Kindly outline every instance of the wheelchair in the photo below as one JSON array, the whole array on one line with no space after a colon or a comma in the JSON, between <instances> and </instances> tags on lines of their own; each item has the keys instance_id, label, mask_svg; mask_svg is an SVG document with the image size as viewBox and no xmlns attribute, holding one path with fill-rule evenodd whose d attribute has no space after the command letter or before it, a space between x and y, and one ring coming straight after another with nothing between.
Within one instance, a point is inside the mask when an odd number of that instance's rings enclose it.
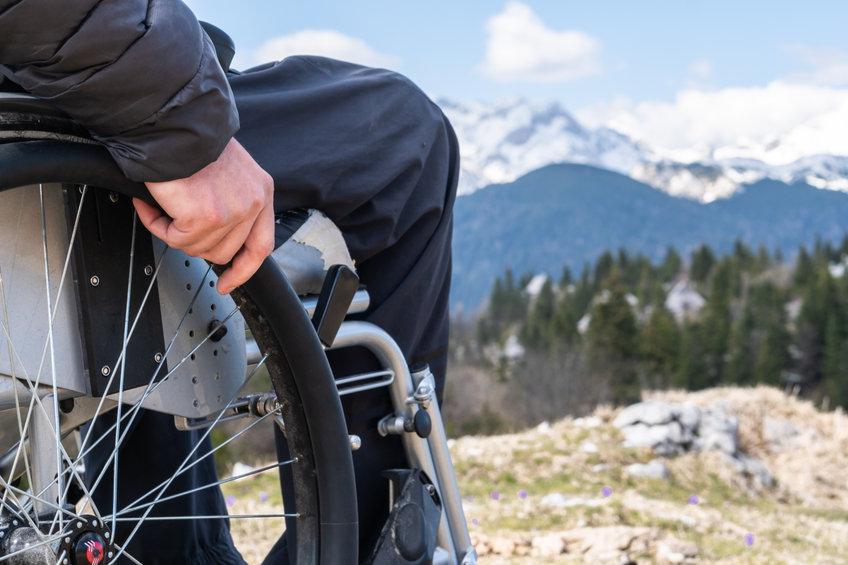
<instances>
[{"instance_id":1,"label":"wheelchair","mask_svg":"<svg viewBox=\"0 0 848 565\"><path fill-rule=\"evenodd\" d=\"M368 564L421 563L471 565L476 563L450 458L432 377L425 366L411 371L394 339L376 325L344 318L368 307L368 295L345 268L331 269L320 295L303 298L294 293L278 266L268 258L250 282L222 297L215 290L217 267L185 255L152 238L133 215L130 197L150 199L143 185L126 180L103 147L59 111L2 83L0 89L0 323L0 535L0 561L12 564L79 564L142 563L126 548L142 524L152 521L221 519L250 522L253 529L294 530L293 564L353 564L358 550L357 504L351 451L358 448L359 438L348 435L339 397L384 387L395 409L380 422L380 433L401 435L409 468L390 475L392 511ZM278 461L197 488L216 488L221 483L285 469L292 486L284 501L243 513L163 515L156 509L187 495L172 488L197 464L261 426L276 427L285 437L289 453ZM141 496L120 496L121 444L148 411L166 415L197 442L169 474ZM333 376L325 352L359 346L371 351L384 368L378 372ZM93 450L107 453L99 469L85 464ZM226 426L228 437L211 447L210 438ZM98 490L105 490L111 506L97 505ZM255 381L269 382L270 391L248 386Z\"/></svg>"}]
</instances>

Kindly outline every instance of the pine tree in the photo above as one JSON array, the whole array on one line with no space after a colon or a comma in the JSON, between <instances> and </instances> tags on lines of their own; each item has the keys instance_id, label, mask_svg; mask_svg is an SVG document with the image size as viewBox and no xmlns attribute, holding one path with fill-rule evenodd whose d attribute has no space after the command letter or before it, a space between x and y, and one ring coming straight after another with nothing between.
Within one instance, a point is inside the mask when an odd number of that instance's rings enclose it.
<instances>
[{"instance_id":1,"label":"pine tree","mask_svg":"<svg viewBox=\"0 0 848 565\"><path fill-rule=\"evenodd\" d=\"M530 313L521 331L522 342L529 346L541 348L548 348L552 341L552 322L555 312L555 296L552 281L548 278L533 302Z\"/></svg>"},{"instance_id":2,"label":"pine tree","mask_svg":"<svg viewBox=\"0 0 848 565\"><path fill-rule=\"evenodd\" d=\"M665 308L661 298L653 302L651 313L641 332L640 347L640 356L651 385L657 387L666 387L672 384L680 354L680 333L676 323L670 312Z\"/></svg>"},{"instance_id":3,"label":"pine tree","mask_svg":"<svg viewBox=\"0 0 848 565\"><path fill-rule=\"evenodd\" d=\"M600 378L609 383L613 401L617 403L630 403L639 399L639 386L636 365L638 350L638 331L635 315L627 299L627 293L617 273L614 269L604 284L604 291L594 306L591 313L592 317L586 337L591 370Z\"/></svg>"},{"instance_id":4,"label":"pine tree","mask_svg":"<svg viewBox=\"0 0 848 565\"><path fill-rule=\"evenodd\" d=\"M711 282L711 290L705 306L701 313L700 338L703 342L705 351L705 357L704 361L707 374L706 382L708 386L714 386L724 381L724 374L725 356L728 351L732 320L731 314L732 282L733 270L730 258L725 258L716 265Z\"/></svg>"},{"instance_id":5,"label":"pine tree","mask_svg":"<svg viewBox=\"0 0 848 565\"><path fill-rule=\"evenodd\" d=\"M672 246L668 246L666 252L665 258L659 268L659 277L662 282L667 282L672 280L681 272L683 264L682 259L678 252L672 247Z\"/></svg>"},{"instance_id":6,"label":"pine tree","mask_svg":"<svg viewBox=\"0 0 848 565\"><path fill-rule=\"evenodd\" d=\"M810 281L814 273L814 265L812 260L807 251L805 246L801 245L799 249L798 255L795 263L795 267L793 277L793 283L796 287L801 288L807 285Z\"/></svg>"},{"instance_id":7,"label":"pine tree","mask_svg":"<svg viewBox=\"0 0 848 565\"><path fill-rule=\"evenodd\" d=\"M715 256L709 246L702 244L697 248L692 257L692 263L690 269L690 277L694 282L702 283L706 282L715 264L716 260Z\"/></svg>"},{"instance_id":8,"label":"pine tree","mask_svg":"<svg viewBox=\"0 0 848 565\"><path fill-rule=\"evenodd\" d=\"M610 275L615 265L615 261L610 251L605 251L596 262L594 272L594 284L595 288L599 289L603 283Z\"/></svg>"}]
</instances>

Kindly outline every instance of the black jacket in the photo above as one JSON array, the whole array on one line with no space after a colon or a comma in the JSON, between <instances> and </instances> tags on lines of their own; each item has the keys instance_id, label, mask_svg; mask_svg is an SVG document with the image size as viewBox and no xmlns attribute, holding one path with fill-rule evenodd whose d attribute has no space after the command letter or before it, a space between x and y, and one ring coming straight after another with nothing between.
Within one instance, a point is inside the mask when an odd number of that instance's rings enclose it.
<instances>
[{"instance_id":1,"label":"black jacket","mask_svg":"<svg viewBox=\"0 0 848 565\"><path fill-rule=\"evenodd\" d=\"M87 127L95 138L104 143L127 176L135 180L158 181L187 177L215 160L240 126L230 87L217 61L212 42L205 36L192 12L180 0L0 0L0 73L41 99L48 100Z\"/></svg>"}]
</instances>

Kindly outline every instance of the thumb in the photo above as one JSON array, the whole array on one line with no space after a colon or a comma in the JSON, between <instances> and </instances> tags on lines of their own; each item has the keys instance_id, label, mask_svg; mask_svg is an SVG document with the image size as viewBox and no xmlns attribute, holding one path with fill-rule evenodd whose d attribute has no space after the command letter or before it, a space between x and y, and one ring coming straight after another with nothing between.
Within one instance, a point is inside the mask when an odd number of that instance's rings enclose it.
<instances>
[{"instance_id":1,"label":"thumb","mask_svg":"<svg viewBox=\"0 0 848 565\"><path fill-rule=\"evenodd\" d=\"M140 220L145 227L149 230L151 234L167 243L166 237L169 227L174 221L161 209L137 198L133 198L133 204Z\"/></svg>"}]
</instances>

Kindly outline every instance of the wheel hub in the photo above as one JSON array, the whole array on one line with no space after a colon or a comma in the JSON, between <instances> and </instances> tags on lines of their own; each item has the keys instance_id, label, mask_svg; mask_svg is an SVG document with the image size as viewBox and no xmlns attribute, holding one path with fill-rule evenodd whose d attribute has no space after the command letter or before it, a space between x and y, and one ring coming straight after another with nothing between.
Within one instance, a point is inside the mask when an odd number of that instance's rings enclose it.
<instances>
[{"instance_id":1,"label":"wheel hub","mask_svg":"<svg viewBox=\"0 0 848 565\"><path fill-rule=\"evenodd\" d=\"M70 524L68 534L64 537L60 546L60 553L64 551L70 558L70 565L108 565L114 553L112 544L110 543L111 535L104 523L94 516L84 516L75 520Z\"/></svg>"},{"instance_id":2,"label":"wheel hub","mask_svg":"<svg viewBox=\"0 0 848 565\"><path fill-rule=\"evenodd\" d=\"M108 565L113 559L115 552L111 541L111 534L104 524L95 516L82 516L74 519L67 524L64 536L56 543L46 544L42 542L45 536L50 537L50 533L25 525L29 522L19 516L5 515L0 518L0 556L11 565L56 565L57 556L63 556L59 563L66 565ZM46 517L38 520L42 528L49 527L52 520Z\"/></svg>"}]
</instances>

